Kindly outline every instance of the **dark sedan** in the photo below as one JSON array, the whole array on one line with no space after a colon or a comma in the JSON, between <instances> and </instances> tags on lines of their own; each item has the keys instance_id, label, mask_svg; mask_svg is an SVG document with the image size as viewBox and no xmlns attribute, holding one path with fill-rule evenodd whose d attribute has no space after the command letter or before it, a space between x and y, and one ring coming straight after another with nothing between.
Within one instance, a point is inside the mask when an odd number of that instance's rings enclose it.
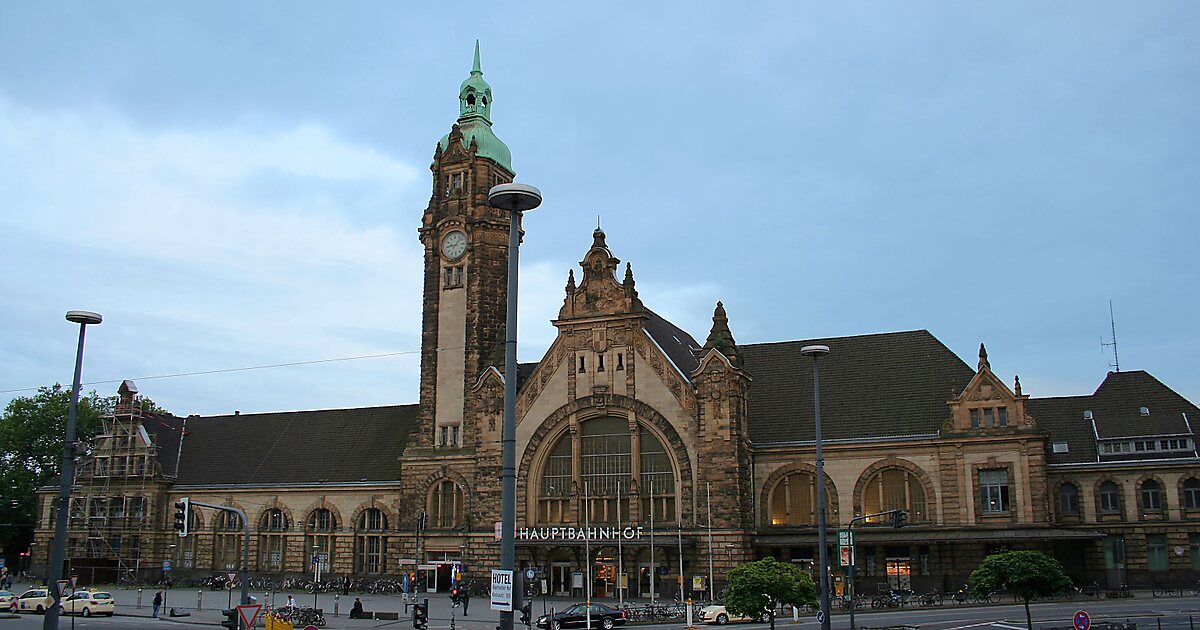
<instances>
[{"instance_id":1,"label":"dark sedan","mask_svg":"<svg viewBox=\"0 0 1200 630\"><path fill-rule=\"evenodd\" d=\"M536 624L540 628L547 630L561 630L569 628L587 628L590 607L591 627L606 630L610 630L616 625L623 625L626 621L624 612L606 605L597 603L587 604L579 603L551 615L543 615L538 618Z\"/></svg>"}]
</instances>

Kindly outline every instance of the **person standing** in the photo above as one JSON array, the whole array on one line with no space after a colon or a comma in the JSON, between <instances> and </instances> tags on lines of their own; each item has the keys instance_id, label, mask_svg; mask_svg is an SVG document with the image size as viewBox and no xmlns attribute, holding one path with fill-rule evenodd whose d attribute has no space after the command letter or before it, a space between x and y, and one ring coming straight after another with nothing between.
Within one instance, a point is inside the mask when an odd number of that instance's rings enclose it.
<instances>
[{"instance_id":1,"label":"person standing","mask_svg":"<svg viewBox=\"0 0 1200 630\"><path fill-rule=\"evenodd\" d=\"M295 606L295 601L292 595L290 593L287 597L287 601L286 606L290 608L296 607Z\"/></svg>"},{"instance_id":2,"label":"person standing","mask_svg":"<svg viewBox=\"0 0 1200 630\"><path fill-rule=\"evenodd\" d=\"M152 602L153 609L152 614L152 619L159 620L159 612L163 602L163 592L160 590L156 592Z\"/></svg>"},{"instance_id":3,"label":"person standing","mask_svg":"<svg viewBox=\"0 0 1200 630\"><path fill-rule=\"evenodd\" d=\"M461 593L461 598L463 609L463 613L464 617L468 615L469 603L471 595L471 588L467 587L462 588Z\"/></svg>"}]
</instances>

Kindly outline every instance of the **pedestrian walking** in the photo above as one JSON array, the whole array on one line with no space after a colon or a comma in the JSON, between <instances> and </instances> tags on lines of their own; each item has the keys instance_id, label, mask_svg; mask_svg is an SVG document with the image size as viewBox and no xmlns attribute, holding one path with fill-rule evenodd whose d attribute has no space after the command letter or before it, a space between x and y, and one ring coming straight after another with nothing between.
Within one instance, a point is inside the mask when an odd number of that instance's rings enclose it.
<instances>
[{"instance_id":1,"label":"pedestrian walking","mask_svg":"<svg viewBox=\"0 0 1200 630\"><path fill-rule=\"evenodd\" d=\"M152 619L159 620L159 612L163 602L163 593L161 590L156 592L152 602L153 608L152 615Z\"/></svg>"},{"instance_id":2,"label":"pedestrian walking","mask_svg":"<svg viewBox=\"0 0 1200 630\"><path fill-rule=\"evenodd\" d=\"M342 581L342 592L343 596L348 596L350 587L351 579L347 576L343 576Z\"/></svg>"},{"instance_id":3,"label":"pedestrian walking","mask_svg":"<svg viewBox=\"0 0 1200 630\"><path fill-rule=\"evenodd\" d=\"M462 589L461 599L463 608L463 613L464 617L468 615L469 602L471 596L470 589L471 588L467 587Z\"/></svg>"},{"instance_id":4,"label":"pedestrian walking","mask_svg":"<svg viewBox=\"0 0 1200 630\"><path fill-rule=\"evenodd\" d=\"M290 608L295 607L295 602L294 598L290 593L287 597L287 601L286 606Z\"/></svg>"}]
</instances>

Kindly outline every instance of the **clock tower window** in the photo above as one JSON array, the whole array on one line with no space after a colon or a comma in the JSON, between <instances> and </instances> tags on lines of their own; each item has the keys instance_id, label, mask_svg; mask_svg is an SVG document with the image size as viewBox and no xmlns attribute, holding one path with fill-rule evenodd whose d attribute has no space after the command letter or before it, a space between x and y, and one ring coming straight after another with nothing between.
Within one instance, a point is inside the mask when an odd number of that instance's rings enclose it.
<instances>
[{"instance_id":1,"label":"clock tower window","mask_svg":"<svg viewBox=\"0 0 1200 630\"><path fill-rule=\"evenodd\" d=\"M464 267L460 265L444 267L444 289L461 288L463 285L463 271Z\"/></svg>"}]
</instances>

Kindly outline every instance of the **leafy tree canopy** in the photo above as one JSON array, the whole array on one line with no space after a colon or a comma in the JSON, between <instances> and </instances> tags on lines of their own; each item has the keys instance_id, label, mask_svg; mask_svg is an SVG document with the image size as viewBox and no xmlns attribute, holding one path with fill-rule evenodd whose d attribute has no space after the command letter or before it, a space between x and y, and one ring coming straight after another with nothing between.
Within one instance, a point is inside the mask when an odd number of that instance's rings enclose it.
<instances>
[{"instance_id":1,"label":"leafy tree canopy","mask_svg":"<svg viewBox=\"0 0 1200 630\"><path fill-rule=\"evenodd\" d=\"M0 417L0 524L0 545L9 561L13 562L17 553L26 547L31 537L36 516L36 490L58 475L61 465L70 400L70 389L59 384L40 388L36 394L11 400ZM80 397L77 413L77 440L90 443L101 427L100 417L113 413L118 400L117 396L102 397L94 391ZM142 410L168 414L147 397L139 401Z\"/></svg>"},{"instance_id":2,"label":"leafy tree canopy","mask_svg":"<svg viewBox=\"0 0 1200 630\"><path fill-rule=\"evenodd\" d=\"M731 571L729 575L729 582L724 601L725 608L733 614L751 616L759 615L767 611L773 611L780 605L789 605L797 607L817 604L817 591L812 578L803 570L794 564L780 562L771 556L761 560L745 564ZM773 614L770 620L772 630L775 624Z\"/></svg>"},{"instance_id":3,"label":"leafy tree canopy","mask_svg":"<svg viewBox=\"0 0 1200 630\"><path fill-rule=\"evenodd\" d=\"M1016 596L1024 602L1029 630L1033 628L1028 601L1037 597L1056 595L1070 588L1073 584L1057 560L1039 551L1027 550L1017 550L988 555L969 577L972 589L990 592L1004 590Z\"/></svg>"}]
</instances>

